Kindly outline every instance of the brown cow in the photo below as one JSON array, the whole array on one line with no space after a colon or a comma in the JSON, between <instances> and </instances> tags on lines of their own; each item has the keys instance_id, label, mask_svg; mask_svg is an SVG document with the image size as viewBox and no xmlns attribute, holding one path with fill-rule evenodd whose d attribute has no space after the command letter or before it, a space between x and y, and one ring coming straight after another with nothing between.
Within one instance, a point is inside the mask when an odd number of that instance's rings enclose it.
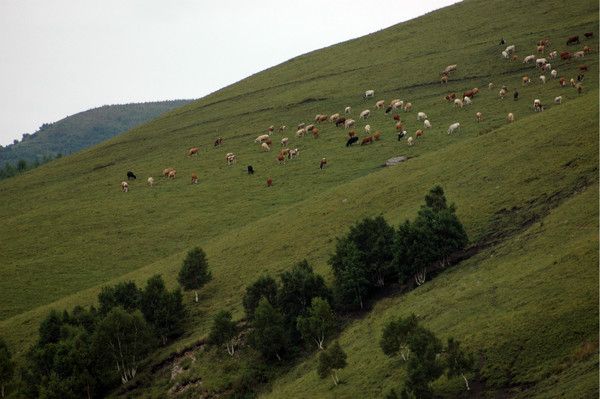
<instances>
[{"instance_id":1,"label":"brown cow","mask_svg":"<svg viewBox=\"0 0 600 399\"><path fill-rule=\"evenodd\" d=\"M170 170L168 174L168 178L175 179L176 175L176 170L172 169L173 170Z\"/></svg>"},{"instance_id":2,"label":"brown cow","mask_svg":"<svg viewBox=\"0 0 600 399\"><path fill-rule=\"evenodd\" d=\"M416 138L423 136L424 132L422 131L424 130L418 129L415 134Z\"/></svg>"},{"instance_id":3,"label":"brown cow","mask_svg":"<svg viewBox=\"0 0 600 399\"><path fill-rule=\"evenodd\" d=\"M360 145L363 146L361 145L369 144L373 142L373 138L372 136L368 136L363 138Z\"/></svg>"},{"instance_id":4,"label":"brown cow","mask_svg":"<svg viewBox=\"0 0 600 399\"><path fill-rule=\"evenodd\" d=\"M315 128L312 129L312 134L315 139L317 139L319 136L319 129L315 127Z\"/></svg>"},{"instance_id":5,"label":"brown cow","mask_svg":"<svg viewBox=\"0 0 600 399\"><path fill-rule=\"evenodd\" d=\"M401 122L397 122L395 126L397 132L398 131L403 131L403 126Z\"/></svg>"},{"instance_id":6,"label":"brown cow","mask_svg":"<svg viewBox=\"0 0 600 399\"><path fill-rule=\"evenodd\" d=\"M198 154L199 148L195 147L193 147L188 150L188 156L191 156L195 154Z\"/></svg>"},{"instance_id":7,"label":"brown cow","mask_svg":"<svg viewBox=\"0 0 600 399\"><path fill-rule=\"evenodd\" d=\"M569 37L566 43L566 45L575 44L579 44L580 42L579 37L580 36L577 35Z\"/></svg>"},{"instance_id":8,"label":"brown cow","mask_svg":"<svg viewBox=\"0 0 600 399\"><path fill-rule=\"evenodd\" d=\"M350 138L356 136L356 132L354 130L350 130L348 134Z\"/></svg>"},{"instance_id":9,"label":"brown cow","mask_svg":"<svg viewBox=\"0 0 600 399\"><path fill-rule=\"evenodd\" d=\"M275 127L272 125L266 130L270 133L272 133L274 131Z\"/></svg>"},{"instance_id":10,"label":"brown cow","mask_svg":"<svg viewBox=\"0 0 600 399\"><path fill-rule=\"evenodd\" d=\"M400 115L396 114L394 114L393 117L394 120L398 122L400 121Z\"/></svg>"},{"instance_id":11,"label":"brown cow","mask_svg":"<svg viewBox=\"0 0 600 399\"><path fill-rule=\"evenodd\" d=\"M339 127L341 125L343 126L345 123L346 119L345 117L342 117L338 118L335 122L336 127Z\"/></svg>"},{"instance_id":12,"label":"brown cow","mask_svg":"<svg viewBox=\"0 0 600 399\"><path fill-rule=\"evenodd\" d=\"M587 32L585 34L584 32L584 36L587 38L589 38L593 37L593 32Z\"/></svg>"},{"instance_id":13,"label":"brown cow","mask_svg":"<svg viewBox=\"0 0 600 399\"><path fill-rule=\"evenodd\" d=\"M586 65L581 65L577 68L581 71L584 72L584 71L588 71L588 66Z\"/></svg>"},{"instance_id":14,"label":"brown cow","mask_svg":"<svg viewBox=\"0 0 600 399\"><path fill-rule=\"evenodd\" d=\"M561 87L565 87L566 85L566 78L562 77L559 79L559 83Z\"/></svg>"},{"instance_id":15,"label":"brown cow","mask_svg":"<svg viewBox=\"0 0 600 399\"><path fill-rule=\"evenodd\" d=\"M473 97L479 92L479 90L478 88L474 88L472 89L467 91L463 93L463 98L466 97L472 98Z\"/></svg>"},{"instance_id":16,"label":"brown cow","mask_svg":"<svg viewBox=\"0 0 600 399\"><path fill-rule=\"evenodd\" d=\"M322 169L326 166L327 162L326 158L322 158L320 162L320 169Z\"/></svg>"},{"instance_id":17,"label":"brown cow","mask_svg":"<svg viewBox=\"0 0 600 399\"><path fill-rule=\"evenodd\" d=\"M280 152L277 157L278 162L281 163L285 163L285 155L284 155Z\"/></svg>"},{"instance_id":18,"label":"brown cow","mask_svg":"<svg viewBox=\"0 0 600 399\"><path fill-rule=\"evenodd\" d=\"M192 173L191 178L191 184L197 184L198 182L198 177L196 173Z\"/></svg>"},{"instance_id":19,"label":"brown cow","mask_svg":"<svg viewBox=\"0 0 600 399\"><path fill-rule=\"evenodd\" d=\"M453 102L456 97L456 93L453 92L445 96L445 99L450 102Z\"/></svg>"},{"instance_id":20,"label":"brown cow","mask_svg":"<svg viewBox=\"0 0 600 399\"><path fill-rule=\"evenodd\" d=\"M167 168L163 170L163 173L164 177L169 177L169 173L175 169L172 168Z\"/></svg>"},{"instance_id":21,"label":"brown cow","mask_svg":"<svg viewBox=\"0 0 600 399\"><path fill-rule=\"evenodd\" d=\"M560 52L560 56L561 60L568 60L572 58L572 53L568 51L562 51L564 52Z\"/></svg>"},{"instance_id":22,"label":"brown cow","mask_svg":"<svg viewBox=\"0 0 600 399\"><path fill-rule=\"evenodd\" d=\"M446 74L442 74L441 79L441 83L443 84L447 84L448 82L448 75Z\"/></svg>"},{"instance_id":23,"label":"brown cow","mask_svg":"<svg viewBox=\"0 0 600 399\"><path fill-rule=\"evenodd\" d=\"M270 176L267 180L267 187L271 187L273 183L272 177L271 179Z\"/></svg>"},{"instance_id":24,"label":"brown cow","mask_svg":"<svg viewBox=\"0 0 600 399\"><path fill-rule=\"evenodd\" d=\"M373 137L375 141L379 141L381 136L381 132L380 131L376 131L373 136Z\"/></svg>"}]
</instances>

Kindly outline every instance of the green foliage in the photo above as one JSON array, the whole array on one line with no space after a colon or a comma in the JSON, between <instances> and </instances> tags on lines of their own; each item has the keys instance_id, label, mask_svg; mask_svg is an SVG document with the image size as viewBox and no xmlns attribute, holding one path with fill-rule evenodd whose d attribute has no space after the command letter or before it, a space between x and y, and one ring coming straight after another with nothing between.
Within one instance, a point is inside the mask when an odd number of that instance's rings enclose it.
<instances>
[{"instance_id":1,"label":"green foliage","mask_svg":"<svg viewBox=\"0 0 600 399\"><path fill-rule=\"evenodd\" d=\"M172 292L167 291L163 280L160 275L155 275L148 280L145 288L142 293L140 309L146 321L150 324L163 345L171 338L178 336L183 332L183 325L186 315L181 292L178 288Z\"/></svg>"},{"instance_id":2,"label":"green foliage","mask_svg":"<svg viewBox=\"0 0 600 399\"><path fill-rule=\"evenodd\" d=\"M256 281L246 288L245 294L243 298L243 304L246 316L250 320L252 320L254 316L254 312L261 298L263 297L267 299L271 305L276 305L277 301L278 289L276 281L271 276L261 276Z\"/></svg>"},{"instance_id":3,"label":"green foliage","mask_svg":"<svg viewBox=\"0 0 600 399\"><path fill-rule=\"evenodd\" d=\"M460 342L451 337L447 340L447 346L445 350L446 375L449 378L460 376L464 379L467 391L470 389L467 378L465 377L465 373L472 371L474 364L474 358L472 353L466 353L460 346Z\"/></svg>"},{"instance_id":4,"label":"green foliage","mask_svg":"<svg viewBox=\"0 0 600 399\"><path fill-rule=\"evenodd\" d=\"M330 374L335 385L339 384L339 379L337 373L337 371L346 367L347 365L347 356L341 347L338 341L335 341L327 350L320 352L317 370L317 372L320 378L325 378Z\"/></svg>"},{"instance_id":5,"label":"green foliage","mask_svg":"<svg viewBox=\"0 0 600 399\"><path fill-rule=\"evenodd\" d=\"M430 331L422 327L417 327L409 334L408 343L411 353L407 366L407 373L406 388L410 392L418 399L425 398L430 398L433 396L431 383L441 376L443 372L443 365L438 358L442 350L442 345L438 338Z\"/></svg>"},{"instance_id":6,"label":"green foliage","mask_svg":"<svg viewBox=\"0 0 600 399\"><path fill-rule=\"evenodd\" d=\"M179 283L187 290L193 289L196 290L200 288L209 281L211 280L212 276L209 270L205 252L200 247L196 247L189 251L183 263L179 272L178 279Z\"/></svg>"},{"instance_id":7,"label":"green foliage","mask_svg":"<svg viewBox=\"0 0 600 399\"><path fill-rule=\"evenodd\" d=\"M286 350L289 342L289 338L284 323L284 318L282 314L268 302L267 298L261 298L254 314L254 319L252 325L253 329L249 341L252 347L261 353L265 358L269 359L276 358L280 361L283 354Z\"/></svg>"},{"instance_id":8,"label":"green foliage","mask_svg":"<svg viewBox=\"0 0 600 399\"><path fill-rule=\"evenodd\" d=\"M318 349L324 349L323 344L335 329L336 325L335 317L331 309L329 302L319 297L312 298L311 307L309 308L306 316L298 315L297 322L297 327L302 337L306 342L313 341L316 343Z\"/></svg>"},{"instance_id":9,"label":"green foliage","mask_svg":"<svg viewBox=\"0 0 600 399\"><path fill-rule=\"evenodd\" d=\"M102 357L104 362L103 366L117 374L123 384L134 378L143 359L155 345L152 330L139 310L129 313L122 308L118 307L111 310L104 319L99 322L93 337L93 345L95 352L105 354Z\"/></svg>"},{"instance_id":10,"label":"green foliage","mask_svg":"<svg viewBox=\"0 0 600 399\"><path fill-rule=\"evenodd\" d=\"M447 202L443 188L439 185L435 185L429 192L425 197L425 203L424 207L431 208L433 211L438 212L443 210L448 209Z\"/></svg>"},{"instance_id":11,"label":"green foliage","mask_svg":"<svg viewBox=\"0 0 600 399\"><path fill-rule=\"evenodd\" d=\"M4 339L0 337L0 395L3 399L5 396L5 389L6 385L10 382L13 376L14 372L14 364L11 353Z\"/></svg>"},{"instance_id":12,"label":"green foliage","mask_svg":"<svg viewBox=\"0 0 600 399\"><path fill-rule=\"evenodd\" d=\"M232 321L232 316L230 312L226 311L220 311L213 317L213 324L209 333L208 340L212 345L221 345L225 344L229 355L233 356L235 351L234 343L233 341L237 334L237 328L236 323Z\"/></svg>"},{"instance_id":13,"label":"green foliage","mask_svg":"<svg viewBox=\"0 0 600 399\"><path fill-rule=\"evenodd\" d=\"M334 255L330 258L329 262L332 267L334 275L334 292L337 306L343 309L350 309L363 308L365 300L368 294L370 284L368 271L361 262L360 253L355 244L351 240L338 238L336 245L336 250Z\"/></svg>"},{"instance_id":14,"label":"green foliage","mask_svg":"<svg viewBox=\"0 0 600 399\"><path fill-rule=\"evenodd\" d=\"M113 286L104 286L98 296L99 310L101 314L106 314L115 307L119 306L128 311L132 311L140 308L142 299L142 290L138 288L134 282L129 281L127 282L120 282Z\"/></svg>"},{"instance_id":15,"label":"green foliage","mask_svg":"<svg viewBox=\"0 0 600 399\"><path fill-rule=\"evenodd\" d=\"M383 353L390 357L400 354L403 360L407 360L409 355L408 350L408 339L411 333L414 331L418 324L416 316L414 314L406 318L398 318L387 323L384 327L380 344Z\"/></svg>"}]
</instances>

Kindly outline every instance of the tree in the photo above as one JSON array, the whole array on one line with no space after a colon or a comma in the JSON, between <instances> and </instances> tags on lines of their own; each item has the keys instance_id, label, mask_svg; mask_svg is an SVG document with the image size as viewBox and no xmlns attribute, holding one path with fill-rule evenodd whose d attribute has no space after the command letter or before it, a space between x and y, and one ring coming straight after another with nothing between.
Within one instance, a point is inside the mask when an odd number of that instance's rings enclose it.
<instances>
[{"instance_id":1,"label":"tree","mask_svg":"<svg viewBox=\"0 0 600 399\"><path fill-rule=\"evenodd\" d=\"M23 159L19 159L17 163L17 170L21 173L27 170L27 161Z\"/></svg>"},{"instance_id":2,"label":"tree","mask_svg":"<svg viewBox=\"0 0 600 399\"><path fill-rule=\"evenodd\" d=\"M406 318L400 318L389 322L385 325L380 343L382 350L387 356L391 357L395 356L399 353L403 360L406 361L409 355L409 350L408 343L410 335L418 325L417 317L414 314Z\"/></svg>"},{"instance_id":3,"label":"tree","mask_svg":"<svg viewBox=\"0 0 600 399\"><path fill-rule=\"evenodd\" d=\"M184 260L178 276L178 280L185 290L195 290L195 300L197 303L199 299L197 290L210 281L212 277L210 272L208 269L208 264L205 253L200 247L196 247L189 251L185 259Z\"/></svg>"},{"instance_id":4,"label":"tree","mask_svg":"<svg viewBox=\"0 0 600 399\"><path fill-rule=\"evenodd\" d=\"M243 298L243 305L245 310L246 316L249 320L252 320L254 316L254 312L261 298L263 297L267 299L271 305L275 306L277 302L278 287L276 282L271 276L261 276L252 284L246 288L246 292Z\"/></svg>"},{"instance_id":5,"label":"tree","mask_svg":"<svg viewBox=\"0 0 600 399\"><path fill-rule=\"evenodd\" d=\"M452 338L448 338L445 356L446 362L446 374L449 379L456 376L461 376L465 383L467 390L470 390L469 384L465 374L473 369L474 363L474 359L471 353L468 354L460 348L460 342Z\"/></svg>"},{"instance_id":6,"label":"tree","mask_svg":"<svg viewBox=\"0 0 600 399\"><path fill-rule=\"evenodd\" d=\"M104 286L98 296L99 306L99 310L101 314L105 315L113 308L119 306L128 311L132 311L141 307L142 292L133 281L129 281L127 282L120 282L113 286Z\"/></svg>"},{"instance_id":7,"label":"tree","mask_svg":"<svg viewBox=\"0 0 600 399\"><path fill-rule=\"evenodd\" d=\"M209 342L214 345L221 345L225 344L229 355L233 356L235 352L234 341L237 334L237 328L236 323L232 321L232 316L230 312L221 310L223 311L218 312L213 319L213 324L208 339Z\"/></svg>"},{"instance_id":8,"label":"tree","mask_svg":"<svg viewBox=\"0 0 600 399\"><path fill-rule=\"evenodd\" d=\"M441 342L432 332L422 327L416 327L409 336L408 342L411 353L411 355L408 361L406 387L417 399L432 397L431 383L443 374L443 366L438 358L442 348Z\"/></svg>"},{"instance_id":9,"label":"tree","mask_svg":"<svg viewBox=\"0 0 600 399\"><path fill-rule=\"evenodd\" d=\"M268 302L266 298L261 298L254 314L254 319L252 324L253 330L249 339L251 346L261 353L266 358L276 358L281 361L281 356L285 350L288 344L288 338L284 324L284 319L281 313Z\"/></svg>"},{"instance_id":10,"label":"tree","mask_svg":"<svg viewBox=\"0 0 600 399\"><path fill-rule=\"evenodd\" d=\"M302 337L305 341L314 340L319 350L324 349L323 345L325 340L331 335L336 326L335 317L328 302L320 297L316 297L312 299L311 307L309 308L306 316L300 315L297 319L297 326Z\"/></svg>"},{"instance_id":11,"label":"tree","mask_svg":"<svg viewBox=\"0 0 600 399\"><path fill-rule=\"evenodd\" d=\"M448 208L447 203L443 189L440 185L435 185L429 192L425 197L425 206L430 208L435 211L440 211Z\"/></svg>"},{"instance_id":12,"label":"tree","mask_svg":"<svg viewBox=\"0 0 600 399\"><path fill-rule=\"evenodd\" d=\"M169 338L179 335L183 332L183 323L186 314L180 289L172 292L168 292L165 287L164 281L160 275L155 275L148 280L145 288L141 296L141 310L145 319L153 328L156 334L164 346Z\"/></svg>"},{"instance_id":13,"label":"tree","mask_svg":"<svg viewBox=\"0 0 600 399\"><path fill-rule=\"evenodd\" d=\"M335 254L330 258L329 262L332 267L334 275L334 291L336 298L336 303L342 308L358 308L363 309L364 305L364 300L368 294L370 284L367 270L361 262L360 257L360 253L352 241L344 238L337 241Z\"/></svg>"},{"instance_id":14,"label":"tree","mask_svg":"<svg viewBox=\"0 0 600 399\"><path fill-rule=\"evenodd\" d=\"M5 386L9 383L12 378L14 371L14 364L12 360L12 356L6 343L1 337L0 340L0 394L3 399L5 396Z\"/></svg>"},{"instance_id":15,"label":"tree","mask_svg":"<svg viewBox=\"0 0 600 399\"><path fill-rule=\"evenodd\" d=\"M115 307L99 322L93 337L93 343L96 353L103 354L110 359L122 382L124 384L133 379L136 374L141 362L153 346L153 335L150 327L139 310L129 313L119 307Z\"/></svg>"},{"instance_id":16,"label":"tree","mask_svg":"<svg viewBox=\"0 0 600 399\"><path fill-rule=\"evenodd\" d=\"M431 234L431 230L415 223L412 223L407 220L400 225L396 233L396 239L394 245L394 266L401 282L407 282L413 277L416 284L419 285L425 283L428 267L436 261L437 251L433 244L433 238Z\"/></svg>"},{"instance_id":17,"label":"tree","mask_svg":"<svg viewBox=\"0 0 600 399\"><path fill-rule=\"evenodd\" d=\"M345 368L347 364L347 356L340 346L338 340L326 350L320 353L317 372L321 379L328 377L326 376L330 374L335 386L339 383L338 370Z\"/></svg>"}]
</instances>

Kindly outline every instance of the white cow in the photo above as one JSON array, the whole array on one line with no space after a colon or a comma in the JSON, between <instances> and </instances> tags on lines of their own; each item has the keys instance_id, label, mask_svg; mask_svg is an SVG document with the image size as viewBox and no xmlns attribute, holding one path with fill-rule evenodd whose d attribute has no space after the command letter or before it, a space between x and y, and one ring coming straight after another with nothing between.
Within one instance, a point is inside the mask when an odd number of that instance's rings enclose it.
<instances>
[{"instance_id":1,"label":"white cow","mask_svg":"<svg viewBox=\"0 0 600 399\"><path fill-rule=\"evenodd\" d=\"M460 123L456 122L456 123L451 124L448 129L447 133L450 134L456 131L460 127Z\"/></svg>"}]
</instances>

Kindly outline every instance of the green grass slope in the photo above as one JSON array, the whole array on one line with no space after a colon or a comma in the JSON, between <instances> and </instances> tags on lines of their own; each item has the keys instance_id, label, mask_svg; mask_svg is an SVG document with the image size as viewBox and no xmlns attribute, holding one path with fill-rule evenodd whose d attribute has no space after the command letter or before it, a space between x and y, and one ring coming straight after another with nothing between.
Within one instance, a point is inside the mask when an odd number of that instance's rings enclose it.
<instances>
[{"instance_id":1,"label":"green grass slope","mask_svg":"<svg viewBox=\"0 0 600 399\"><path fill-rule=\"evenodd\" d=\"M172 109L181 107L187 104L192 100L175 100L171 101L107 105L74 114L56 122L43 124L35 133L23 135L22 141L0 148L0 165L7 163L14 165L17 161L22 159L30 163L41 161L46 157L53 158L58 154L66 155L94 145L149 121Z\"/></svg>"},{"instance_id":2,"label":"green grass slope","mask_svg":"<svg viewBox=\"0 0 600 399\"><path fill-rule=\"evenodd\" d=\"M560 341L573 321L564 315L565 308L577 316L590 311L590 302L578 300L584 294L597 303L597 275L588 274L585 284L564 291L564 307L553 309L542 305L546 294L556 292L555 282L544 276L547 252L541 246L567 250L584 260L576 264L585 271L598 260L589 250L597 247L597 238L586 235L563 236L563 230L544 219L571 212L588 215L590 228L597 226L598 128L598 38L583 42L596 52L583 60L589 67L582 96L550 79L546 85L540 84L534 67L501 60L498 39L504 35L522 56L535 52L535 41L548 36L560 51L568 35L598 30L598 5L585 0L567 4L556 1L534 8L516 1L490 2L468 1L368 36L302 56L253 76L107 142L0 183L0 335L6 337L14 351L21 355L34 338L38 322L50 309L93 303L100 286L129 278L142 282L154 273L162 273L171 285L185 252L195 244L205 248L215 278L203 290L200 304L190 304L189 334L157 354L157 360L205 336L213 313L226 307L240 318L242 289L262 273L277 273L306 257L318 272L330 276L326 261L334 246L334 238L360 217L383 213L394 225L414 215L429 187L442 183L474 243L493 237L503 238L501 246L488 251L531 245L537 250L488 260L485 251L408 296L421 296L424 305L394 306L406 300L394 298L380 302L370 316L380 325L395 312L429 312L425 323L442 336L453 334L471 348L484 350L491 358L484 370L491 387L533 384L551 394L561 387L549 376L560 375L559 381L575 381L585 389L597 365L580 374L575 367L586 367L587 359L559 367L566 354L582 343L573 337ZM352 389L363 389L367 398L401 382L400 372L379 359L376 340L364 360L357 345L367 346L367 338L352 340L353 331L369 325L359 320L341 336L343 345L352 342L351 364L343 377L347 384L335 390L315 377L310 359L274 385L273 394L300 396L303 382L314 396L344 396ZM296 123L312 121L316 113L340 112L350 104L355 118L362 109L371 108L370 126L383 132L383 140L370 146L345 148L346 132L329 124L320 125L320 139L294 137ZM433 126L412 148L396 140L392 118L373 108L376 99L409 99L416 110L401 115L411 136L422 125L416 121L416 111L426 111ZM544 313L557 322L555 342L565 342L553 357L540 358L539 366L523 363L507 364L502 352L532 350L531 362L539 352L538 340L527 340L519 350L519 338L539 331ZM264 154L252 140L271 125L288 124L288 131L273 136L275 150L284 135L301 151L299 159L278 165L273 151ZM516 264L526 258L539 273L532 277L523 270L496 283L497 301L507 307L506 313L486 309L477 295L492 289L496 277ZM482 89L472 106L456 110L442 98L450 91L460 92L476 86ZM435 300L439 295L452 305L475 312L449 321ZM523 303L522 329L508 334L507 313ZM582 340L596 333L598 314L594 310L580 323ZM560 76L576 77L579 61L552 61ZM439 84L439 71L452 62L460 65L447 87ZM520 90L522 100L498 99L497 90L503 84ZM130 169L139 174L128 194L119 193L119 183ZM473 281L475 271L482 282L474 285L469 298L449 280ZM226 388L226 383L210 376L217 371L203 369L201 377L216 390ZM410 161L392 168L379 168L388 157L410 155ZM172 182L159 177L163 168L171 166L178 169L178 178ZM228 168L223 160L226 152L236 152L240 163ZM530 106L536 97L549 106L544 113L534 113ZM152 393L161 398L169 381L161 377ZM449 123L461 122L461 130L452 136L445 133ZM530 86L520 87L520 76L526 72L535 80ZM575 286L579 275L565 273L561 282ZM376 89L376 98L365 102L360 95L367 89ZM188 158L185 151L192 146L201 146L200 156ZM387 364L389 376L373 386L369 381L383 378L379 368ZM223 147L214 149L211 142L220 135L226 140ZM191 172L199 173L200 185L189 185ZM507 126L506 113L514 112L518 121ZM570 271L571 260L560 258L558 265ZM244 170L246 164L253 164L256 174L249 177ZM357 361L373 365L373 372L355 366ZM328 167L322 171L317 166L322 157L329 159ZM148 175L158 180L152 189L144 184ZM473 114L482 112L486 120L478 125ZM556 95L563 95L563 105L551 105ZM543 220L545 228L536 229L528 223ZM479 326L482 335L462 336ZM274 187L265 188L266 177L273 177ZM526 276L539 283L532 290ZM495 90L486 90L489 81L496 83ZM588 246L579 252L578 241ZM372 337L380 333L373 326Z\"/></svg>"}]
</instances>

